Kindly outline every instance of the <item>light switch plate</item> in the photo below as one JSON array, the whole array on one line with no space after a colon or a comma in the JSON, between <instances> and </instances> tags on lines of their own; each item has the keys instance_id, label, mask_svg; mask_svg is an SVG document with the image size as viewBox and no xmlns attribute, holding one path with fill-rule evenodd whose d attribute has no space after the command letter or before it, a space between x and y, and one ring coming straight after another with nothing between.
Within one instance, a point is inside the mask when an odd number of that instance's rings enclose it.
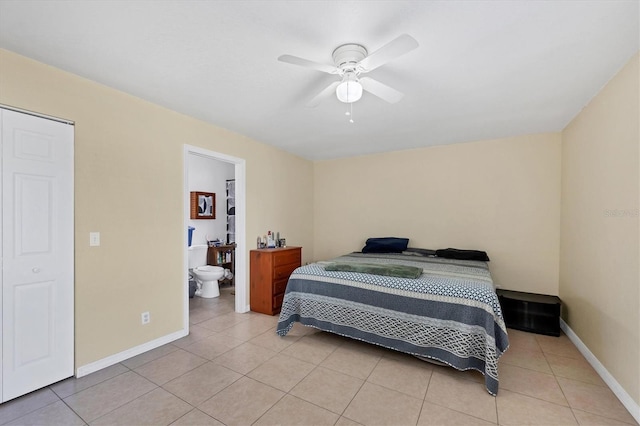
<instances>
[{"instance_id":1,"label":"light switch plate","mask_svg":"<svg viewBox=\"0 0 640 426\"><path fill-rule=\"evenodd\" d=\"M100 246L100 233L98 232L90 232L90 242L89 240L90 246Z\"/></svg>"}]
</instances>

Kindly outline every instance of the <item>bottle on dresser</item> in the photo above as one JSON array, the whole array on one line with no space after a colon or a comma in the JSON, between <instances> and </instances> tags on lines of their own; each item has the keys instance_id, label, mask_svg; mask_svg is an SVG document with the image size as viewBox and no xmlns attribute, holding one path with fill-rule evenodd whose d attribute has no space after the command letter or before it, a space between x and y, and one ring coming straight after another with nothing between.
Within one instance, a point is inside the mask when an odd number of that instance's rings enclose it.
<instances>
[{"instance_id":1,"label":"bottle on dresser","mask_svg":"<svg viewBox=\"0 0 640 426\"><path fill-rule=\"evenodd\" d=\"M267 248L274 248L276 247L274 238L274 234L270 231L268 231L267 238Z\"/></svg>"}]
</instances>

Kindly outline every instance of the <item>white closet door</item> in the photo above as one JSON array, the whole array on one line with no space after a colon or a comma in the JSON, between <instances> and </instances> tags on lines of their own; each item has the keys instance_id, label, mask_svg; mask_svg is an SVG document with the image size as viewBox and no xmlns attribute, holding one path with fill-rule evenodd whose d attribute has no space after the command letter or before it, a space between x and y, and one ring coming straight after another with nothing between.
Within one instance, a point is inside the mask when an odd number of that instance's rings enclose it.
<instances>
[{"instance_id":1,"label":"white closet door","mask_svg":"<svg viewBox=\"0 0 640 426\"><path fill-rule=\"evenodd\" d=\"M0 108L1 122L2 196L2 352L1 373L2 381L1 402L6 401L73 375L74 359L74 282L73 207L73 126Z\"/></svg>"}]
</instances>

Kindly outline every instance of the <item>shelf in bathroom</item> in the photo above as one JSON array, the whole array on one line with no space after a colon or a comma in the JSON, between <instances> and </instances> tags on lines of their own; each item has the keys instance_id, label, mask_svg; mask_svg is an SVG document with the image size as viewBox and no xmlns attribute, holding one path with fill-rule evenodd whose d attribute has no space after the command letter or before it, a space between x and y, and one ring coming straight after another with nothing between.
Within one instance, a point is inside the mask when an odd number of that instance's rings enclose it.
<instances>
[{"instance_id":1,"label":"shelf in bathroom","mask_svg":"<svg viewBox=\"0 0 640 426\"><path fill-rule=\"evenodd\" d=\"M209 246L207 256L207 265L219 266L230 270L234 277L230 279L222 279L218 282L234 285L235 281L235 253L236 243L217 246ZM224 257L222 262L219 257L221 253ZM228 252L230 257L230 258L225 257Z\"/></svg>"}]
</instances>

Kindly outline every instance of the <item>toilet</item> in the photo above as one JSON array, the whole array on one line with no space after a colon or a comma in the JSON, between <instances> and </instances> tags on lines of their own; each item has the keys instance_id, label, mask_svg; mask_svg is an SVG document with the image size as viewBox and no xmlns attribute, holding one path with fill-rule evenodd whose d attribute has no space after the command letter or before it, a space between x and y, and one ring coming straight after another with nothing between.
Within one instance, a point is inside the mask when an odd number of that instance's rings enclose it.
<instances>
[{"instance_id":1,"label":"toilet","mask_svg":"<svg viewBox=\"0 0 640 426\"><path fill-rule=\"evenodd\" d=\"M224 268L216 266L207 265L207 257L208 245L191 245L188 250L188 265L189 271L195 279L198 286L195 295L204 298L214 298L220 296L218 280L222 278L225 273Z\"/></svg>"}]
</instances>

